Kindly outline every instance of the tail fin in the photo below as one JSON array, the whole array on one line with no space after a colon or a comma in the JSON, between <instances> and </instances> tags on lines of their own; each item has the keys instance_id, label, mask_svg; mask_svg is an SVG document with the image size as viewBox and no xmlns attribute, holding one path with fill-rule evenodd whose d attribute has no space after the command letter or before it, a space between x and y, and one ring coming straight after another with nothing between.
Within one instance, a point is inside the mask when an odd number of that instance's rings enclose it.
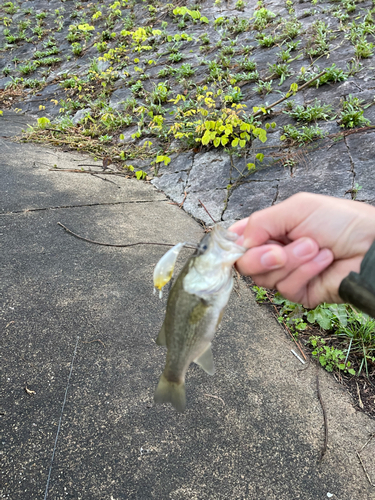
<instances>
[{"instance_id":1,"label":"tail fin","mask_svg":"<svg viewBox=\"0 0 375 500\"><path fill-rule=\"evenodd\" d=\"M162 374L155 392L154 399L155 403L164 403L168 402L172 403L173 407L179 412L183 412L186 406L185 385L184 381L180 383L172 382L168 381L164 375Z\"/></svg>"}]
</instances>

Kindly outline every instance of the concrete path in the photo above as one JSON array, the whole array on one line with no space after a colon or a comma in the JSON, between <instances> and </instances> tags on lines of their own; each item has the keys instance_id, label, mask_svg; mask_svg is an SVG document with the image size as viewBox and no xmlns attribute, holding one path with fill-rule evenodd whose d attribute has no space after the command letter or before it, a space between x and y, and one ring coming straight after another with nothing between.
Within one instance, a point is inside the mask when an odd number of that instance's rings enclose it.
<instances>
[{"instance_id":1,"label":"concrete path","mask_svg":"<svg viewBox=\"0 0 375 500\"><path fill-rule=\"evenodd\" d=\"M302 365L291 354L292 345L267 309L257 305L245 282L233 294L213 347L217 373L212 378L196 366L190 368L187 379L188 408L184 414L178 414L169 406L153 406L153 393L165 360L165 350L154 343L163 318L166 298L161 302L152 292L152 269L166 249L155 246L141 246L125 249L92 245L68 235L56 222L61 222L78 233L94 240L117 243L144 241L171 242L200 239L203 230L196 222L147 183L115 178L116 185L88 175L50 172L52 165L72 167L88 160L79 155L10 141L9 137L26 125L24 116L7 114L0 121L1 150L0 177L0 368L0 497L12 499L156 500L270 500L321 499L358 500L375 499L375 488L371 488L356 454L375 430L374 421L353 409L349 395L326 373L319 369L321 391L327 411L329 432L328 450L322 464L317 463L324 440L323 413L317 397L315 366L301 372ZM374 442L370 442L360 455L370 477L375 482ZM26 394L25 387L36 393ZM187 249L180 262L188 256Z\"/></svg>"}]
</instances>

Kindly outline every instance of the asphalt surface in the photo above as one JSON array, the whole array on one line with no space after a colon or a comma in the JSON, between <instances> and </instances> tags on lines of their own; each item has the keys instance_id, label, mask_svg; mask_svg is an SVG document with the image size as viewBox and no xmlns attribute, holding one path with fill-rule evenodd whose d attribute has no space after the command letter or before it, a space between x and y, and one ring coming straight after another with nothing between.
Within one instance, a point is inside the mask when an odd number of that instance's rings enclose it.
<instances>
[{"instance_id":1,"label":"asphalt surface","mask_svg":"<svg viewBox=\"0 0 375 500\"><path fill-rule=\"evenodd\" d=\"M179 415L170 405L153 406L153 393L164 364L165 350L154 343L162 322L166 302L153 295L152 269L166 248L155 246L113 248L91 244L68 235L57 222L90 239L111 243L198 241L203 233L201 226L149 184L115 177L116 185L90 175L50 171L54 166L71 168L91 160L76 153L66 153L37 145L13 143L9 137L20 132L28 119L6 112L0 120L1 151L0 172L0 490L1 498L15 499L202 500L224 499L271 500L318 499L363 500L375 498L375 489L370 484L356 453L365 445L374 429L374 420L354 410L349 395L329 374L311 364L306 370L291 353L292 344L269 311L256 303L247 285L243 281L236 287L213 345L216 373L212 378L195 365L190 367L187 378L187 411ZM328 448L322 463L318 463L324 440L323 415L316 388L317 372L328 421ZM372 440L360 454L369 478L375 483L374 444ZM180 266L190 253L184 249Z\"/></svg>"}]
</instances>

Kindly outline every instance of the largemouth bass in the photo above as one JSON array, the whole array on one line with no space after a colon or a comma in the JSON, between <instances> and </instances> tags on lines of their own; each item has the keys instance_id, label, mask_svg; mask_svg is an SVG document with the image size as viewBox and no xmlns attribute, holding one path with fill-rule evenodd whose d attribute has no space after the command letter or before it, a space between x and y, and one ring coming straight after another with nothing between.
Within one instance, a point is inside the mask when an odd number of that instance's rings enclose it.
<instances>
[{"instance_id":1,"label":"largemouth bass","mask_svg":"<svg viewBox=\"0 0 375 500\"><path fill-rule=\"evenodd\" d=\"M156 343L167 347L167 355L165 367L156 390L154 398L156 403L170 402L180 412L184 411L186 405L185 388L185 375L191 362L197 363L210 375L214 374L214 367L211 343L217 328L220 323L226 305L233 287L232 266L238 258L242 256L246 249L236 244L237 235L226 230L220 226L216 226L210 233L203 237L196 251L186 263L176 280L169 294L165 318L159 334ZM169 274L173 264L164 267Z\"/></svg>"}]
</instances>

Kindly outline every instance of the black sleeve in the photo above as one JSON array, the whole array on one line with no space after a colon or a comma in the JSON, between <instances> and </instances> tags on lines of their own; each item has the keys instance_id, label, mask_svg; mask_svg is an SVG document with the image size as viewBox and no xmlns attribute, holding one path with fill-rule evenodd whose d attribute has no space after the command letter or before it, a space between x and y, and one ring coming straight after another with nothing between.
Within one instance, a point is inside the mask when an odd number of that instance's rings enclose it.
<instances>
[{"instance_id":1,"label":"black sleeve","mask_svg":"<svg viewBox=\"0 0 375 500\"><path fill-rule=\"evenodd\" d=\"M375 318L375 240L361 263L360 273L351 272L341 283L339 289L339 294L343 301L350 303L362 311Z\"/></svg>"}]
</instances>

